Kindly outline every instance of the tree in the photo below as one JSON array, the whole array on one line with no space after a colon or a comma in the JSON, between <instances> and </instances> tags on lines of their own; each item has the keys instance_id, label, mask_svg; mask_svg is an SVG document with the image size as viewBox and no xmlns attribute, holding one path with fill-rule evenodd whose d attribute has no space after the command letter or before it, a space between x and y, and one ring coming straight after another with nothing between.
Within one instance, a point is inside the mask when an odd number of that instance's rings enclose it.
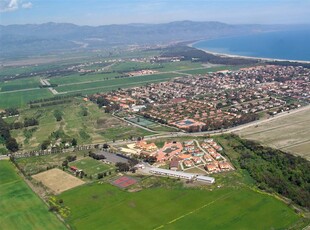
<instances>
[{"instance_id":1,"label":"tree","mask_svg":"<svg viewBox=\"0 0 310 230\"><path fill-rule=\"evenodd\" d=\"M121 172L125 172L129 171L130 168L128 163L117 162L115 165L117 168L117 170Z\"/></svg>"},{"instance_id":2,"label":"tree","mask_svg":"<svg viewBox=\"0 0 310 230\"><path fill-rule=\"evenodd\" d=\"M76 147L75 146L77 145L77 141L74 137L71 142L72 146Z\"/></svg>"},{"instance_id":3,"label":"tree","mask_svg":"<svg viewBox=\"0 0 310 230\"><path fill-rule=\"evenodd\" d=\"M41 144L41 148L42 150L46 150L49 146L50 145L50 141L48 140L47 140L43 141L43 143Z\"/></svg>"},{"instance_id":4,"label":"tree","mask_svg":"<svg viewBox=\"0 0 310 230\"><path fill-rule=\"evenodd\" d=\"M68 161L66 159L64 162L63 160L62 166L67 168L68 166Z\"/></svg>"},{"instance_id":5,"label":"tree","mask_svg":"<svg viewBox=\"0 0 310 230\"><path fill-rule=\"evenodd\" d=\"M98 179L102 179L103 177L103 173L98 173L97 177Z\"/></svg>"},{"instance_id":6,"label":"tree","mask_svg":"<svg viewBox=\"0 0 310 230\"><path fill-rule=\"evenodd\" d=\"M17 143L15 138L10 137L10 139L9 137L6 141L6 147L9 151L14 152L18 151L19 148L18 143Z\"/></svg>"}]
</instances>

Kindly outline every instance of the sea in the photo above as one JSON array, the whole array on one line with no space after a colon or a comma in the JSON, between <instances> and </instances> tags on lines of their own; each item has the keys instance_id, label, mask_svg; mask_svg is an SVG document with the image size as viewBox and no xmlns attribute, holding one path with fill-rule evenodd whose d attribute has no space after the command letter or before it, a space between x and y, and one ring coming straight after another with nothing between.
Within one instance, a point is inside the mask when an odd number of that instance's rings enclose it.
<instances>
[{"instance_id":1,"label":"sea","mask_svg":"<svg viewBox=\"0 0 310 230\"><path fill-rule=\"evenodd\" d=\"M193 44L192 46L199 49L216 53L254 57L263 58L280 59L291 60L310 61L310 29L305 30L283 31L274 32L260 33L249 35L238 36L216 39L200 41Z\"/></svg>"}]
</instances>

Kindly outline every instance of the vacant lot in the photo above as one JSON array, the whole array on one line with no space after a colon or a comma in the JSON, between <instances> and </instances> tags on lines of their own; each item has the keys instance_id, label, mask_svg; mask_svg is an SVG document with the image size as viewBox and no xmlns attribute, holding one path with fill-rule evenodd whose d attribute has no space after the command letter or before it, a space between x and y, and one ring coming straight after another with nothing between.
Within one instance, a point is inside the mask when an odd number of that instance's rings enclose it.
<instances>
[{"instance_id":1,"label":"vacant lot","mask_svg":"<svg viewBox=\"0 0 310 230\"><path fill-rule=\"evenodd\" d=\"M0 229L7 230L5 229L24 230L28 229L35 230L48 229L52 230L57 229L66 229L64 225L58 220L54 214L48 211L48 208L32 190L27 185L17 173L14 165L10 161L4 160L0 160L0 167L1 171L0 176L0 197L1 195L0 204Z\"/></svg>"},{"instance_id":2,"label":"vacant lot","mask_svg":"<svg viewBox=\"0 0 310 230\"><path fill-rule=\"evenodd\" d=\"M240 136L245 138L259 141L266 145L286 151L290 152L294 154L302 156L310 160L310 106L308 108L302 111L295 113L276 119L263 123L257 127L249 127L237 132Z\"/></svg>"},{"instance_id":3,"label":"vacant lot","mask_svg":"<svg viewBox=\"0 0 310 230\"><path fill-rule=\"evenodd\" d=\"M72 162L68 165L77 167L77 168L82 170L88 175L96 175L99 173L106 172L114 169L114 167L110 165L106 164L103 163L103 162L93 159L89 157L87 157L80 160Z\"/></svg>"},{"instance_id":4,"label":"vacant lot","mask_svg":"<svg viewBox=\"0 0 310 230\"><path fill-rule=\"evenodd\" d=\"M80 185L84 184L85 182L78 178L72 175L57 168L56 168L31 176L38 181L42 182L45 186L52 190L55 194L58 194L62 192L70 189Z\"/></svg>"},{"instance_id":5,"label":"vacant lot","mask_svg":"<svg viewBox=\"0 0 310 230\"><path fill-rule=\"evenodd\" d=\"M109 184L95 184L95 183L71 190L63 193L59 196L71 210L71 214L66 221L76 229L85 229L87 228L98 229L105 225L105 229L155 229L159 228L170 229L284 229L298 221L299 217L289 208L283 203L272 197L255 192L245 188L241 189L216 189L212 191L194 189L176 188L172 189L160 188L146 189L136 193L132 193L121 190Z\"/></svg>"},{"instance_id":6,"label":"vacant lot","mask_svg":"<svg viewBox=\"0 0 310 230\"><path fill-rule=\"evenodd\" d=\"M16 161L20 168L21 169L25 172L25 174L30 176L41 172L46 170L47 167L51 168L56 167L60 167L62 166L62 162L66 160L66 157L71 156L76 156L77 160L85 158L84 156L88 154L88 150L84 150L84 151L73 152L54 154L44 155L40 156L36 156L24 158L20 158L16 159Z\"/></svg>"}]
</instances>

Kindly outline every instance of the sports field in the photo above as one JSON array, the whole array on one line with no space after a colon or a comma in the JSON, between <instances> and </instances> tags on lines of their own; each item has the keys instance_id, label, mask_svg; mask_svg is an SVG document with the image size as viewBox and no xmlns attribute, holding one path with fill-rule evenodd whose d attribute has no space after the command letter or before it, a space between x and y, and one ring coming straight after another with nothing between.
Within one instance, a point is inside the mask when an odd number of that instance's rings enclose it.
<instances>
[{"instance_id":1,"label":"sports field","mask_svg":"<svg viewBox=\"0 0 310 230\"><path fill-rule=\"evenodd\" d=\"M310 161L310 106L301 111L276 119L266 122L261 124L257 127L254 126L246 128L237 132L242 138L245 138L259 141L266 145L271 147L276 148L304 157Z\"/></svg>"},{"instance_id":2,"label":"sports field","mask_svg":"<svg viewBox=\"0 0 310 230\"><path fill-rule=\"evenodd\" d=\"M13 229L16 230L32 230L36 229L39 230L46 229L44 230L66 229L63 223L60 222L54 214L48 211L48 208L32 190L27 185L17 173L14 165L9 160L0 160L0 208L0 229L7 230Z\"/></svg>"},{"instance_id":3,"label":"sports field","mask_svg":"<svg viewBox=\"0 0 310 230\"><path fill-rule=\"evenodd\" d=\"M133 118L126 118L126 120L127 120L134 123L139 125L150 129L155 131L170 132L175 132L179 130L176 128L163 125L159 124L161 123L154 122L150 120L143 117L135 117Z\"/></svg>"},{"instance_id":4,"label":"sports field","mask_svg":"<svg viewBox=\"0 0 310 230\"><path fill-rule=\"evenodd\" d=\"M103 162L93 159L89 157L87 157L80 160L72 162L68 165L77 167L77 168L82 170L88 175L96 175L96 174L105 172L113 170L114 168L113 166L106 164L103 163Z\"/></svg>"},{"instance_id":5,"label":"sports field","mask_svg":"<svg viewBox=\"0 0 310 230\"><path fill-rule=\"evenodd\" d=\"M258 193L246 188L233 189L229 188L215 189L212 191L202 189L176 188L160 188L146 189L139 192L130 192L124 191L109 184L101 184L93 183L63 193L57 197L63 199L65 204L70 208L71 214L66 221L76 229L99 229L103 226L107 229L220 229L285 229L298 221L299 217L289 208L285 204L270 196Z\"/></svg>"}]
</instances>

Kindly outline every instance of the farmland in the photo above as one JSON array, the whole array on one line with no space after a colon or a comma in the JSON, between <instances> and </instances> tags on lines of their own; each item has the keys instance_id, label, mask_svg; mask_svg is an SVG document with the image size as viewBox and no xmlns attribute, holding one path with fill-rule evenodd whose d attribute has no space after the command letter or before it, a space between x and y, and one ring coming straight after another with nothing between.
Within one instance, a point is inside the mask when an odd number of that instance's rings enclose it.
<instances>
[{"instance_id":1,"label":"farmland","mask_svg":"<svg viewBox=\"0 0 310 230\"><path fill-rule=\"evenodd\" d=\"M48 207L43 203L37 195L32 192L32 191L17 173L15 167L11 162L4 160L0 160L0 166L1 170L0 177L0 192L1 196L0 203L0 229L36 229L40 230L43 229L66 229L64 225L58 220L54 214L48 211Z\"/></svg>"},{"instance_id":2,"label":"farmland","mask_svg":"<svg viewBox=\"0 0 310 230\"><path fill-rule=\"evenodd\" d=\"M70 209L72 214L66 220L73 228L78 229L92 228L97 229L104 225L106 229L154 229L158 228L171 229L190 229L204 228L213 229L217 228L226 229L276 229L287 228L298 221L299 217L289 208L283 203L270 196L258 193L246 188L232 189L217 189L213 191L197 189L173 188L158 188L146 189L136 193L130 193L119 189L109 184L90 184L63 193L59 196ZM264 220L266 221L257 221L257 219Z\"/></svg>"},{"instance_id":3,"label":"farmland","mask_svg":"<svg viewBox=\"0 0 310 230\"><path fill-rule=\"evenodd\" d=\"M38 77L31 77L29 78L22 79L15 81L11 81L1 82L0 85L0 92L12 91L17 90L27 89L34 88L38 88L40 84L39 79Z\"/></svg>"},{"instance_id":4,"label":"farmland","mask_svg":"<svg viewBox=\"0 0 310 230\"><path fill-rule=\"evenodd\" d=\"M42 89L38 88L36 89L27 89L24 91L12 91L0 92L0 108L20 107L25 106L26 103L32 100L35 100L39 98L49 98L53 96L53 94L47 89Z\"/></svg>"},{"instance_id":5,"label":"farmland","mask_svg":"<svg viewBox=\"0 0 310 230\"><path fill-rule=\"evenodd\" d=\"M56 88L58 92L62 92L71 93L80 92L87 93L90 91L95 90L98 92L104 92L114 90L112 89L125 88L137 86L144 85L148 83L152 83L157 82L169 80L169 79L174 78L182 75L174 74L156 74L154 75L153 75L133 77L114 79L105 80L101 81L86 82L78 84L74 83L69 85L69 84L62 86L61 84Z\"/></svg>"},{"instance_id":6,"label":"farmland","mask_svg":"<svg viewBox=\"0 0 310 230\"><path fill-rule=\"evenodd\" d=\"M310 113L310 107L308 107L303 110L296 113L292 114L276 119L263 123L257 127L249 127L237 132L241 137L262 142L263 144L271 147L276 148L304 157L310 161L310 155L309 151L310 147L310 119L309 121Z\"/></svg>"},{"instance_id":7,"label":"farmland","mask_svg":"<svg viewBox=\"0 0 310 230\"><path fill-rule=\"evenodd\" d=\"M48 79L50 83L58 85L55 89L61 94L72 94L77 93L88 94L100 92L105 92L121 88L125 88L145 85L149 83L153 83L165 81L183 75L180 73L176 73L173 71L185 71L189 69L204 68L201 63L193 63L188 61L161 63L140 62L130 61L113 61L107 63L103 62L99 67L95 64L84 69L89 70L93 70L103 66L107 69L103 71L82 74L77 72L62 75L61 73ZM47 89L40 89L39 77L45 77L46 71L52 71L66 68L71 65L74 65L74 61L72 60L62 64L58 63L43 64L35 66L7 67L3 68L3 73L1 73L0 78L5 77L23 74L29 75L29 77L4 81L0 82L0 108L17 107L24 106L28 101L39 99L52 97L54 95ZM131 71L141 70L142 69L152 69L158 71L158 73L150 75L131 77L123 77L123 75ZM138 52L134 55L145 56L145 53ZM43 74L33 77L32 74L38 72ZM80 64L82 60L77 60L75 64Z\"/></svg>"}]
</instances>

